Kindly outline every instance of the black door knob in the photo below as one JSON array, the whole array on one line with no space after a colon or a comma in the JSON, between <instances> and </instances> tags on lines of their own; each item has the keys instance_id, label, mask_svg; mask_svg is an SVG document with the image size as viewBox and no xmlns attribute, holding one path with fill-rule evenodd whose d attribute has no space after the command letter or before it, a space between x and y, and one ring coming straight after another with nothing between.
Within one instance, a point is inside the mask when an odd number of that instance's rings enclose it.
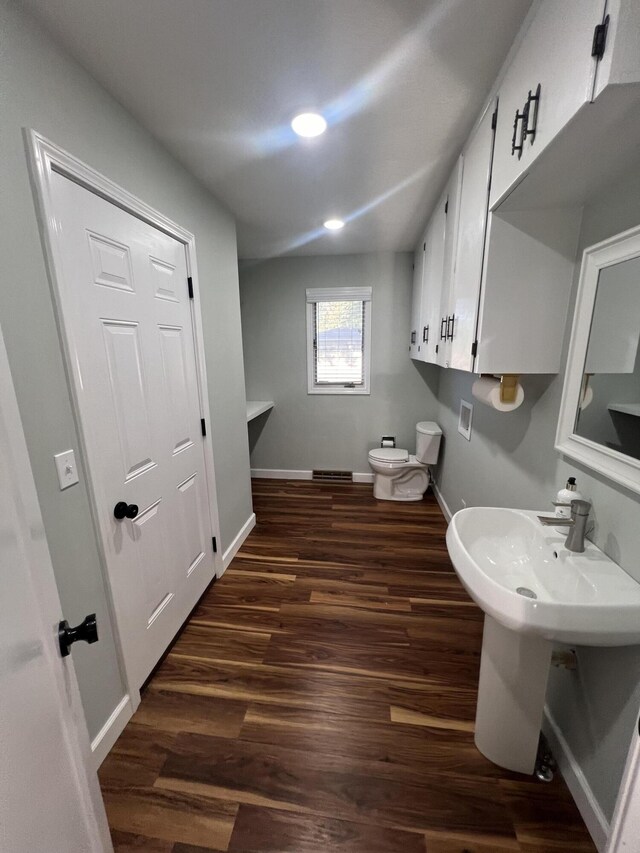
<instances>
[{"instance_id":1,"label":"black door knob","mask_svg":"<svg viewBox=\"0 0 640 853\"><path fill-rule=\"evenodd\" d=\"M58 628L58 637L60 650L63 657L69 655L70 651L70 646L76 641L81 640L91 644L99 640L97 626L96 613L87 616L82 623L74 628L71 628L66 620L60 622Z\"/></svg>"},{"instance_id":2,"label":"black door knob","mask_svg":"<svg viewBox=\"0 0 640 853\"><path fill-rule=\"evenodd\" d=\"M128 504L122 501L116 504L114 508L114 517L118 520L124 519L125 517L131 519L135 518L138 514L139 509L137 505L133 504Z\"/></svg>"}]
</instances>

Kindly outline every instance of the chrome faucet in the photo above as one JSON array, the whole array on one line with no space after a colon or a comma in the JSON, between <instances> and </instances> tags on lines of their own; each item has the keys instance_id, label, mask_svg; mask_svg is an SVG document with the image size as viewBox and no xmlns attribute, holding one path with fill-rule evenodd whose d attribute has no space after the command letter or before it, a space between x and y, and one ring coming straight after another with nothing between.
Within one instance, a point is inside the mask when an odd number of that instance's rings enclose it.
<instances>
[{"instance_id":1,"label":"chrome faucet","mask_svg":"<svg viewBox=\"0 0 640 853\"><path fill-rule=\"evenodd\" d=\"M572 552L581 553L585 551L585 543L586 531L591 505L590 501L580 500L574 500L570 502L571 512L571 518L560 518L556 516L538 516L538 520L545 526L568 527L569 529L567 538L565 543L565 547Z\"/></svg>"}]
</instances>

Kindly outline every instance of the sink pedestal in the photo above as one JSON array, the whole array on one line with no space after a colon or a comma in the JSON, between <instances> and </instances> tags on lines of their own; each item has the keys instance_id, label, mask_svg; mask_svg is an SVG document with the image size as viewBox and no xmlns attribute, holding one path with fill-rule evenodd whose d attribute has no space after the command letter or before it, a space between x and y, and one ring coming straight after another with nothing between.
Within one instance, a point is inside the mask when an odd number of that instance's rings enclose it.
<instances>
[{"instance_id":1,"label":"sink pedestal","mask_svg":"<svg viewBox=\"0 0 640 853\"><path fill-rule=\"evenodd\" d=\"M504 627L489 615L485 614L475 733L475 745L489 760L506 769L527 774L533 774L536 760L552 651L552 642L539 637L515 632Z\"/></svg>"}]
</instances>

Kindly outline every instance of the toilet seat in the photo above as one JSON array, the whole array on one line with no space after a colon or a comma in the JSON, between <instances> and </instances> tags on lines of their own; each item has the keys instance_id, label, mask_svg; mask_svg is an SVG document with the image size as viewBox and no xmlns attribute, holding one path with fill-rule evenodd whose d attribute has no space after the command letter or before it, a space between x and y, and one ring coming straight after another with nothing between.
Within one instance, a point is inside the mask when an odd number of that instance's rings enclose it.
<instances>
[{"instance_id":1,"label":"toilet seat","mask_svg":"<svg viewBox=\"0 0 640 853\"><path fill-rule=\"evenodd\" d=\"M407 450L398 448L393 448L384 447L380 448L374 448L369 453L369 458L379 462L392 463L403 463L409 461L409 454Z\"/></svg>"}]
</instances>

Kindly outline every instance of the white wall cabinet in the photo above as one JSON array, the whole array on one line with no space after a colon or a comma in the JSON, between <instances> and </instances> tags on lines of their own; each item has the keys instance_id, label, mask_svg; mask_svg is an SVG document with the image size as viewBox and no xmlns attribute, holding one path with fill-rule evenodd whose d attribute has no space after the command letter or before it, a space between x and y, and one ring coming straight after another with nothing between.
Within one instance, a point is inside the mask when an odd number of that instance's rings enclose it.
<instances>
[{"instance_id":1,"label":"white wall cabinet","mask_svg":"<svg viewBox=\"0 0 640 853\"><path fill-rule=\"evenodd\" d=\"M441 300L444 270L445 249L447 222L447 191L440 199L429 221L423 244L425 251L424 272L422 286L422 331L423 339L421 359L428 363L437 363L441 323Z\"/></svg>"},{"instance_id":2,"label":"white wall cabinet","mask_svg":"<svg viewBox=\"0 0 640 853\"><path fill-rule=\"evenodd\" d=\"M412 359L421 360L421 345L420 341L421 333L421 316L424 261L425 256L424 252L423 241L416 250L414 254L412 299L411 310L411 322L409 352Z\"/></svg>"},{"instance_id":3,"label":"white wall cabinet","mask_svg":"<svg viewBox=\"0 0 640 853\"><path fill-rule=\"evenodd\" d=\"M471 371L474 365L476 333L481 285L494 137L494 126L497 115L497 105L494 101L487 109L463 154L463 169L451 290L449 295L448 308L450 335L448 342L448 366L462 370Z\"/></svg>"},{"instance_id":4,"label":"white wall cabinet","mask_svg":"<svg viewBox=\"0 0 640 853\"><path fill-rule=\"evenodd\" d=\"M495 102L488 105L457 162L443 197L449 206L443 219L442 198L434 210L420 245L419 275L415 280L413 327L416 341L411 357L443 366L479 373L558 373L561 351L576 256L582 206L625 158L637 158L640 93L640 81L640 0L539 0L498 89L497 121L493 121ZM618 157L610 156L611 138L616 138ZM604 35L604 49L593 51Z\"/></svg>"},{"instance_id":5,"label":"white wall cabinet","mask_svg":"<svg viewBox=\"0 0 640 853\"><path fill-rule=\"evenodd\" d=\"M462 173L462 156L457 162L447 185L430 219L425 232L414 256L414 277L412 305L411 357L416 360L445 365L449 350L452 322L448 309L454 269L456 239L457 235Z\"/></svg>"},{"instance_id":6,"label":"white wall cabinet","mask_svg":"<svg viewBox=\"0 0 640 853\"><path fill-rule=\"evenodd\" d=\"M579 110L581 106L593 98L598 60L591 54L595 27L603 21L606 0L543 0L532 21L503 80L499 93L500 101L491 193L491 207L495 205L524 174L533 161Z\"/></svg>"}]
</instances>

